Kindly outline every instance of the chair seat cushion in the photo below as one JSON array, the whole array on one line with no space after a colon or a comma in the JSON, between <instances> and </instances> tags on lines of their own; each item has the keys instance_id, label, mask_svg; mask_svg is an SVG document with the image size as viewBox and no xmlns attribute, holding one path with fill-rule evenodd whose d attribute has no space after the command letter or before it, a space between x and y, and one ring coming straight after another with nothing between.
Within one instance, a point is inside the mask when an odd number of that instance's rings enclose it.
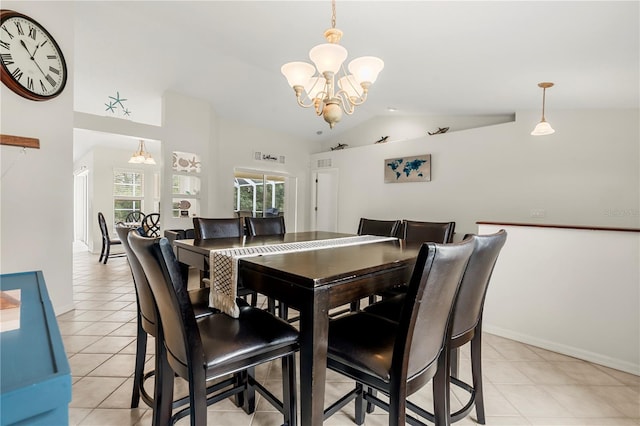
<instances>
[{"instance_id":1,"label":"chair seat cushion","mask_svg":"<svg viewBox=\"0 0 640 426\"><path fill-rule=\"evenodd\" d=\"M391 364L395 339L398 329L398 324L385 318L361 311L338 318L330 322L328 344L328 357L356 370L388 382L390 378Z\"/></svg>"},{"instance_id":2,"label":"chair seat cushion","mask_svg":"<svg viewBox=\"0 0 640 426\"><path fill-rule=\"evenodd\" d=\"M372 304L364 308L364 311L368 313L380 316L393 321L399 321L400 319L401 311L405 301L405 294L397 294L397 295L384 299L380 302Z\"/></svg>"},{"instance_id":3,"label":"chair seat cushion","mask_svg":"<svg viewBox=\"0 0 640 426\"><path fill-rule=\"evenodd\" d=\"M298 331L287 322L261 309L241 304L239 318L235 319L223 313L219 313L198 318L197 323L200 330L205 357L208 377L215 377L217 368L221 366L224 370L228 371L230 365L237 361L239 365L246 365L247 358L298 344Z\"/></svg>"}]
</instances>

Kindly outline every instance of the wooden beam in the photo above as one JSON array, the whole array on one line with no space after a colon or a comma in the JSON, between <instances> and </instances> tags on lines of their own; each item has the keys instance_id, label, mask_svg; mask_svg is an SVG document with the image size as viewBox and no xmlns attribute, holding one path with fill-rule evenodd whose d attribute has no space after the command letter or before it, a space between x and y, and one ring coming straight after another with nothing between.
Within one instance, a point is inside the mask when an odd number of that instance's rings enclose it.
<instances>
[{"instance_id":1,"label":"wooden beam","mask_svg":"<svg viewBox=\"0 0 640 426\"><path fill-rule=\"evenodd\" d=\"M39 139L35 138L32 138L17 136L0 134L0 145L18 146L19 147L29 148L40 149Z\"/></svg>"}]
</instances>

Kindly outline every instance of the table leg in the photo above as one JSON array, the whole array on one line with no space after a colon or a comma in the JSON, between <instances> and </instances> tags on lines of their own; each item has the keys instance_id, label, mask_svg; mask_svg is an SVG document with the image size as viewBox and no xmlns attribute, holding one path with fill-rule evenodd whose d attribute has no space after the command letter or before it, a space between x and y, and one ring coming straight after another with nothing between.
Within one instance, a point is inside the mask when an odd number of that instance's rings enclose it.
<instances>
[{"instance_id":1,"label":"table leg","mask_svg":"<svg viewBox=\"0 0 640 426\"><path fill-rule=\"evenodd\" d=\"M328 312L328 292L318 290L305 307L300 308L300 399L301 415L300 424L307 426L320 426L323 422L326 373L327 345L329 319Z\"/></svg>"}]
</instances>

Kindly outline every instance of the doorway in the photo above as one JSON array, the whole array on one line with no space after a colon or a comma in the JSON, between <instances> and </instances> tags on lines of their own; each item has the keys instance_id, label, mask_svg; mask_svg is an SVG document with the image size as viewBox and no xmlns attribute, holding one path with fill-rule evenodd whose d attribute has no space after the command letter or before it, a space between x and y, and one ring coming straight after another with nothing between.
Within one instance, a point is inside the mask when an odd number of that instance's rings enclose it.
<instances>
[{"instance_id":1,"label":"doorway","mask_svg":"<svg viewBox=\"0 0 640 426\"><path fill-rule=\"evenodd\" d=\"M312 229L319 231L337 232L338 228L338 169L316 170L313 174L312 197L312 204L311 208L312 214Z\"/></svg>"}]
</instances>

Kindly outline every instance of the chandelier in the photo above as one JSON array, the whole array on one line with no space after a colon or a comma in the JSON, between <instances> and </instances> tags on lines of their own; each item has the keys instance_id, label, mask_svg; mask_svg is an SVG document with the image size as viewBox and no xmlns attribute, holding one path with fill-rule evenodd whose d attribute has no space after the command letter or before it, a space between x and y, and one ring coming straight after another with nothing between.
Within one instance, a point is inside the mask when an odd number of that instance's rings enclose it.
<instances>
[{"instance_id":1,"label":"chandelier","mask_svg":"<svg viewBox=\"0 0 640 426\"><path fill-rule=\"evenodd\" d=\"M145 150L145 145L144 140L140 140L139 143L138 150L134 152L128 162L128 163L139 164L146 164L155 165L156 163L152 157L150 153Z\"/></svg>"},{"instance_id":2,"label":"chandelier","mask_svg":"<svg viewBox=\"0 0 640 426\"><path fill-rule=\"evenodd\" d=\"M354 59L349 63L347 73L343 64L347 57L347 50L338 44L343 34L341 30L335 28L336 20L335 0L332 0L332 11L331 28L325 31L324 36L327 42L313 47L308 54L315 67L307 62L291 62L282 66L281 71L286 78L290 86L294 89L298 105L304 108L314 107L315 111L318 116L322 115L331 128L341 120L343 111L349 115L353 114L355 107L361 105L366 101L369 88L376 80L377 76L384 66L384 62L377 57L367 56Z\"/></svg>"},{"instance_id":3,"label":"chandelier","mask_svg":"<svg viewBox=\"0 0 640 426\"><path fill-rule=\"evenodd\" d=\"M540 123L539 122L531 133L531 135L537 136L548 135L553 134L555 131L548 122L546 122L544 113L545 109L545 99L546 89L551 87L555 84L551 82L542 82L537 85L543 89L542 117Z\"/></svg>"}]
</instances>

